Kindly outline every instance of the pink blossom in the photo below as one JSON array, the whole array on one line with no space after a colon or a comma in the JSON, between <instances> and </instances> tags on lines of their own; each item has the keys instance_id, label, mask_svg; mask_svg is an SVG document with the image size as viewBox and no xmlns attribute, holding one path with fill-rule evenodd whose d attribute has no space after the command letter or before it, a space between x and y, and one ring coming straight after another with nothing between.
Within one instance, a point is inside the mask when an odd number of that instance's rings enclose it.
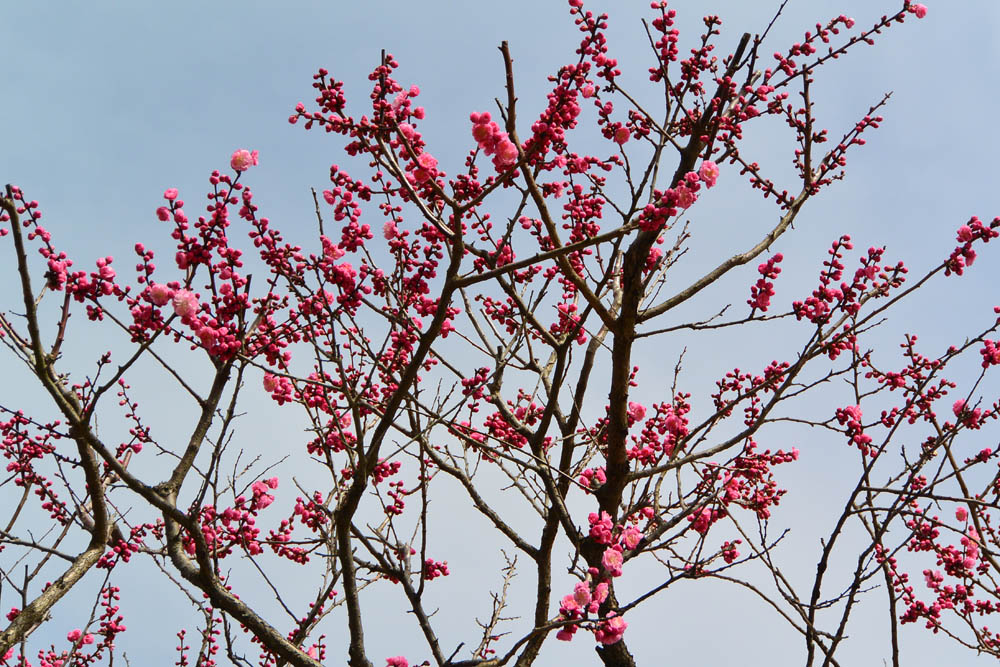
<instances>
[{"instance_id":1,"label":"pink blossom","mask_svg":"<svg viewBox=\"0 0 1000 667\"><path fill-rule=\"evenodd\" d=\"M173 300L173 308L175 313L181 317L188 317L197 312L199 305L196 295L188 289L182 289L174 293Z\"/></svg>"},{"instance_id":2,"label":"pink blossom","mask_svg":"<svg viewBox=\"0 0 1000 667\"><path fill-rule=\"evenodd\" d=\"M250 151L246 149L240 149L232 153L230 165L233 170L242 172L258 164L258 150Z\"/></svg>"},{"instance_id":3,"label":"pink blossom","mask_svg":"<svg viewBox=\"0 0 1000 667\"><path fill-rule=\"evenodd\" d=\"M170 301L173 291L164 284L153 284L150 288L150 297L154 304L158 306L164 306Z\"/></svg>"},{"instance_id":4,"label":"pink blossom","mask_svg":"<svg viewBox=\"0 0 1000 667\"><path fill-rule=\"evenodd\" d=\"M491 138L492 134L490 126L487 124L482 124L478 123L473 126L472 133L474 139L481 144L486 142Z\"/></svg>"},{"instance_id":5,"label":"pink blossom","mask_svg":"<svg viewBox=\"0 0 1000 667\"><path fill-rule=\"evenodd\" d=\"M570 614L574 614L579 611L580 605L577 599L574 595L565 595L562 600L560 607L563 613Z\"/></svg>"},{"instance_id":6,"label":"pink blossom","mask_svg":"<svg viewBox=\"0 0 1000 667\"><path fill-rule=\"evenodd\" d=\"M624 559L621 552L617 548L612 546L605 550L602 559L602 565L607 572L613 577L621 576Z\"/></svg>"},{"instance_id":7,"label":"pink blossom","mask_svg":"<svg viewBox=\"0 0 1000 667\"><path fill-rule=\"evenodd\" d=\"M386 667L409 667L409 664L406 658L402 656L388 657L387 660Z\"/></svg>"},{"instance_id":8,"label":"pink blossom","mask_svg":"<svg viewBox=\"0 0 1000 667\"><path fill-rule=\"evenodd\" d=\"M628 407L628 416L635 422L642 420L645 415L647 409L642 404L635 402L629 402Z\"/></svg>"},{"instance_id":9,"label":"pink blossom","mask_svg":"<svg viewBox=\"0 0 1000 667\"><path fill-rule=\"evenodd\" d=\"M695 193L683 185L678 185L673 191L676 197L677 205L684 210L694 204L697 199Z\"/></svg>"},{"instance_id":10,"label":"pink blossom","mask_svg":"<svg viewBox=\"0 0 1000 667\"><path fill-rule=\"evenodd\" d=\"M699 170L699 178L710 188L716 184L719 173L719 169L716 163L712 161L704 161Z\"/></svg>"},{"instance_id":11,"label":"pink blossom","mask_svg":"<svg viewBox=\"0 0 1000 667\"><path fill-rule=\"evenodd\" d=\"M176 199L178 195L178 190L175 188L168 188L164 193L163 197L168 200L172 201Z\"/></svg>"},{"instance_id":12,"label":"pink blossom","mask_svg":"<svg viewBox=\"0 0 1000 667\"><path fill-rule=\"evenodd\" d=\"M83 645L88 645L93 644L95 640L93 634L88 633L83 636L82 641Z\"/></svg>"},{"instance_id":13,"label":"pink blossom","mask_svg":"<svg viewBox=\"0 0 1000 667\"><path fill-rule=\"evenodd\" d=\"M591 601L591 594L589 585L585 582L578 582L574 588L573 600L581 606L587 606Z\"/></svg>"},{"instance_id":14,"label":"pink blossom","mask_svg":"<svg viewBox=\"0 0 1000 667\"><path fill-rule=\"evenodd\" d=\"M596 91L595 87L591 84L586 84L580 90L582 97L586 98L590 98L594 95Z\"/></svg>"},{"instance_id":15,"label":"pink blossom","mask_svg":"<svg viewBox=\"0 0 1000 667\"><path fill-rule=\"evenodd\" d=\"M927 13L927 7L922 4L915 4L910 6L910 10L919 20L925 17Z\"/></svg>"},{"instance_id":16,"label":"pink blossom","mask_svg":"<svg viewBox=\"0 0 1000 667\"><path fill-rule=\"evenodd\" d=\"M308 650L306 654L307 654L307 656L314 659L318 657L317 647L316 645L312 645Z\"/></svg>"},{"instance_id":17,"label":"pink blossom","mask_svg":"<svg viewBox=\"0 0 1000 667\"><path fill-rule=\"evenodd\" d=\"M396 223L392 220L388 220L383 226L383 234L386 240L391 240L398 235L398 229Z\"/></svg>"},{"instance_id":18,"label":"pink blossom","mask_svg":"<svg viewBox=\"0 0 1000 667\"><path fill-rule=\"evenodd\" d=\"M427 153L423 153L418 157L417 161L420 167L421 168L429 171L435 168L438 163L436 159L431 154Z\"/></svg>"},{"instance_id":19,"label":"pink blossom","mask_svg":"<svg viewBox=\"0 0 1000 667\"><path fill-rule=\"evenodd\" d=\"M627 127L622 126L617 129L614 135L614 141L620 145L625 143L630 140L631 134Z\"/></svg>"},{"instance_id":20,"label":"pink blossom","mask_svg":"<svg viewBox=\"0 0 1000 667\"><path fill-rule=\"evenodd\" d=\"M263 382L263 389L269 393L273 393L278 386L278 378L269 373L264 375Z\"/></svg>"},{"instance_id":21,"label":"pink blossom","mask_svg":"<svg viewBox=\"0 0 1000 667\"><path fill-rule=\"evenodd\" d=\"M615 612L610 612L607 619L601 625L599 629L595 630L595 637L597 641L603 644L608 645L616 643L621 640L624 633L627 627L627 624L622 617L616 615Z\"/></svg>"},{"instance_id":22,"label":"pink blossom","mask_svg":"<svg viewBox=\"0 0 1000 667\"><path fill-rule=\"evenodd\" d=\"M962 521L963 522L967 520L968 516L968 510L964 507L958 507L956 510L955 515L958 521Z\"/></svg>"},{"instance_id":23,"label":"pink blossom","mask_svg":"<svg viewBox=\"0 0 1000 667\"><path fill-rule=\"evenodd\" d=\"M622 537L626 547L631 550L636 548L642 537L642 532L633 526L629 526L624 532Z\"/></svg>"},{"instance_id":24,"label":"pink blossom","mask_svg":"<svg viewBox=\"0 0 1000 667\"><path fill-rule=\"evenodd\" d=\"M216 337L216 332L210 327L207 326L200 329L197 334L203 346L209 348L215 343Z\"/></svg>"},{"instance_id":25,"label":"pink blossom","mask_svg":"<svg viewBox=\"0 0 1000 667\"><path fill-rule=\"evenodd\" d=\"M160 221L167 221L171 218L171 213L169 209L165 206L161 206L156 209L156 215Z\"/></svg>"},{"instance_id":26,"label":"pink blossom","mask_svg":"<svg viewBox=\"0 0 1000 667\"><path fill-rule=\"evenodd\" d=\"M70 631L67 635L67 640L71 642L76 642L82 635L82 631L79 629L75 629Z\"/></svg>"},{"instance_id":27,"label":"pink blossom","mask_svg":"<svg viewBox=\"0 0 1000 667\"><path fill-rule=\"evenodd\" d=\"M496 153L498 162L505 164L512 164L516 162L518 157L518 153L516 145L508 139L505 138L497 144Z\"/></svg>"}]
</instances>

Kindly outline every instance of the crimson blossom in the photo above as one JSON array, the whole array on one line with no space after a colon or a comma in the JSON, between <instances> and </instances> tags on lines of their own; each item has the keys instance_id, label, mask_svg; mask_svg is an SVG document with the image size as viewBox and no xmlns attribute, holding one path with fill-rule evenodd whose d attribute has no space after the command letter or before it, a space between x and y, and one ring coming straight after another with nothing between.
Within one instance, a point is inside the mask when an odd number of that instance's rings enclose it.
<instances>
[{"instance_id":1,"label":"crimson blossom","mask_svg":"<svg viewBox=\"0 0 1000 667\"><path fill-rule=\"evenodd\" d=\"M841 15L811 27L797 43L768 47L768 33L724 36L718 16L706 16L702 34L683 47L674 9L654 1L645 28L651 50L643 91L627 84L607 38L608 17L570 0L568 30L578 30L579 45L551 75L538 113L522 119L510 46L500 44L501 98L460 116L465 160L455 164L420 128L429 115L452 113L399 76L397 59L385 52L370 76L365 110L349 108L346 85L321 68L313 78L314 100L294 106L290 124L332 135L346 153L315 200L317 232L301 245L290 242L262 212L249 186L265 154L235 146L228 167L210 174L205 211L195 215L172 186L149 214L175 249L164 263L148 245L134 244L134 269L105 255L89 271L57 241L59 222L43 227L39 204L13 184L4 190L0 233L10 288L0 318L0 341L22 370L14 382L36 383L50 406L0 405L6 517L0 535L0 561L7 625L0 633L0 667L112 664L131 604L126 575L143 564L186 595L195 617L158 619L177 639L174 665L415 665L527 666L584 643L606 667L663 664L663 655L636 649L629 630L685 583L728 585L760 597L762 608L800 637L804 664L837 665L862 602L885 605L887 659L899 666L901 627L912 622L988 656L1000 657L1000 611L997 453L982 433L1000 414L1000 399L987 392L1000 356L998 307L943 350L927 349L908 333L895 354L875 353L880 325L931 280L951 286L966 274L1000 225L973 217L956 225L955 242L917 276L880 246L856 249L849 235L834 236L811 284L782 281L784 239L805 207L844 176L847 160L882 121L883 97L842 132L821 128L814 104L817 71L928 10L908 1L870 26ZM809 459L837 467L842 493L823 525L808 581L788 567L804 554L784 548L792 474ZM699 207L743 184L774 206L770 219L739 221L756 240L689 268L706 225ZM441 621L435 610L458 602L436 591L477 565L455 542L483 543L505 562L475 608L457 610L478 625L474 631ZM750 155L744 137L767 122L783 124L792 143L790 176L770 173ZM240 415L263 400L291 426L280 444L241 449ZM684 357L685 339L761 330L782 344L779 359L735 343L702 359ZM34 646L32 632L61 623L60 600L77 585L95 592L91 611L55 631L60 641ZM176 395L191 406L169 415L174 433L156 432L157 412L135 398L142 391ZM377 615L417 629L420 646L397 646L391 636L365 634ZM73 339L111 340L121 341L92 360L74 357ZM711 368L723 351L735 360L703 391L689 369ZM720 284L741 289L735 308L717 300Z\"/></svg>"}]
</instances>

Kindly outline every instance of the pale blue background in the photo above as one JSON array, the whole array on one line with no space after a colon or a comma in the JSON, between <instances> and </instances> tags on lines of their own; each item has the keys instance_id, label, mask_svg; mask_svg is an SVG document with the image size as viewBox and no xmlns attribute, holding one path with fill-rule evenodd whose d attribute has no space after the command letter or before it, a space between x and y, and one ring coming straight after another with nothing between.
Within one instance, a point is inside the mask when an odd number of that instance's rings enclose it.
<instances>
[{"instance_id":1,"label":"pale blue background","mask_svg":"<svg viewBox=\"0 0 1000 667\"><path fill-rule=\"evenodd\" d=\"M92 257L115 254L123 272L132 264L131 245L141 239L166 250L165 238L152 213L166 187L179 187L193 215L212 169L227 169L230 152L239 147L259 149L262 163L246 176L266 214L295 241L309 240L315 226L309 187L324 188L330 164L343 160L336 140L285 122L296 102L312 100L311 76L321 65L346 82L353 113L362 114L368 91L367 75L384 47L403 63L398 75L403 84L419 83L428 117L421 127L432 151L453 173L468 146L468 112L496 108L491 99L503 93L502 65L496 46L506 38L516 61L522 120L527 123L544 104L545 77L571 58L579 37L563 2L433 2L269 3L8 3L0 10L2 79L0 180L14 182L39 202L58 243L89 268ZM830 241L843 232L853 234L859 246L889 244L889 254L921 269L937 262L953 248L954 229L975 213L987 220L1000 211L995 191L996 116L1000 7L990 0L929 3L929 16L889 30L873 48L863 46L819 73L814 91L819 117L836 138L888 90L894 90L884 125L850 156L848 178L810 205L783 246L789 274L802 270L808 281L778 294L783 304L810 286ZM802 644L770 611L742 593L699 582L679 587L630 620L629 643L642 665L802 664ZM963 282L940 282L926 291L924 300L902 308L890 347L902 331L918 331L930 345L945 345L987 322L996 297L996 266L985 256ZM119 572L130 629L119 642L135 664L172 664L175 632L183 625L193 630L193 617L167 613L186 604L152 587L137 595L147 579L128 582L129 568ZM747 193L732 170L724 170L720 186L703 205L712 226L685 270L693 274L757 235L773 218L773 208ZM840 496L824 496L830 466L819 453L781 509L804 527L801 574L813 572L818 536L828 530L829 504ZM731 49L743 31L760 31L778 2L677 2L683 49L694 46L700 15L717 12L725 20L719 51ZM804 30L843 11L865 26L899 3L869 0L800 2L790 3L764 54L798 41ZM639 3L615 3L609 36L628 80L641 87L651 59L638 17L648 14ZM384 620L370 602L366 608L368 645L377 666L388 655L426 656L414 623ZM483 572L457 571L441 589L479 606L454 609L457 624L488 612L485 590L499 585L495 551L486 551ZM902 632L906 665L968 664L974 657L909 625ZM840 664L880 665L887 654L880 596L868 624L856 626ZM791 144L787 129L775 123L753 131L744 152L777 175L788 174ZM571 644L550 646L543 662L555 665L576 655L591 665L591 643L583 635ZM282 437L281 423L243 427L248 447L269 447ZM43 628L32 642L56 641L73 622L74 612L61 608L49 636ZM0 400L6 404L31 395L32 387L3 383ZM688 356L688 368L711 367L712 349L703 347L704 357ZM749 335L740 344L767 350L780 342ZM740 305L746 297L742 278L736 292L716 296ZM333 626L331 664L340 664L338 626ZM696 377L691 390L708 389L714 373ZM444 642L447 647L473 636L458 632ZM467 537L454 536L456 548L472 548ZM88 605L84 596L67 600L67 605ZM443 597L441 615L449 619L448 597ZM0 373L13 369L0 357ZM398 601L389 590L384 605ZM695 355L700 343L686 340ZM794 563L794 549L782 555Z\"/></svg>"}]
</instances>

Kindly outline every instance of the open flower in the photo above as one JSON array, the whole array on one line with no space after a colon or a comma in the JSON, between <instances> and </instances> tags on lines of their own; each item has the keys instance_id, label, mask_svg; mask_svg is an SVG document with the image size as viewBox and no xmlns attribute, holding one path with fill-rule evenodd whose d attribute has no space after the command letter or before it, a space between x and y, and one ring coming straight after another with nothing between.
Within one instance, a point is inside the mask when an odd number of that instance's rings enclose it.
<instances>
[{"instance_id":1,"label":"open flower","mask_svg":"<svg viewBox=\"0 0 1000 667\"><path fill-rule=\"evenodd\" d=\"M250 151L246 149L240 149L232 153L230 165L233 170L242 172L258 164L258 150Z\"/></svg>"}]
</instances>

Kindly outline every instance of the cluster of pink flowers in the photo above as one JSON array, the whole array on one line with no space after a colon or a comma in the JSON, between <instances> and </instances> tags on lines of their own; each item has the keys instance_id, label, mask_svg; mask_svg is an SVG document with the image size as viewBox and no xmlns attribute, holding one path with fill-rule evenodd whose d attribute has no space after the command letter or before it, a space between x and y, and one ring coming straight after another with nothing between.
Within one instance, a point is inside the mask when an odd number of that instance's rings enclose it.
<instances>
[{"instance_id":1,"label":"cluster of pink flowers","mask_svg":"<svg viewBox=\"0 0 1000 667\"><path fill-rule=\"evenodd\" d=\"M480 149L488 156L493 155L493 163L498 171L508 168L517 162L518 156L518 148L509 138L506 132L502 131L496 122L492 121L490 113L486 112L478 113L474 112L470 114L470 119L473 123L472 134Z\"/></svg>"},{"instance_id":2,"label":"cluster of pink flowers","mask_svg":"<svg viewBox=\"0 0 1000 667\"><path fill-rule=\"evenodd\" d=\"M89 633L84 634L80 629L74 629L67 634L67 640L74 643L80 640L82 644L89 645L94 643L94 636Z\"/></svg>"},{"instance_id":3,"label":"cluster of pink flowers","mask_svg":"<svg viewBox=\"0 0 1000 667\"><path fill-rule=\"evenodd\" d=\"M600 607L608 597L610 589L610 579L621 576L625 559L625 551L635 549L643 539L643 532L633 525L616 526L607 512L591 513L588 517L590 528L589 537L599 544L606 546L601 559L601 568L589 568L587 581L579 582L575 585L573 593L564 597L561 602L559 620L577 621L562 627L556 637L564 641L571 640L582 623L586 620L598 643L613 644L620 640L628 624L613 611L609 611L603 618L587 621L588 614L598 614Z\"/></svg>"},{"instance_id":4,"label":"cluster of pink flowers","mask_svg":"<svg viewBox=\"0 0 1000 667\"><path fill-rule=\"evenodd\" d=\"M847 427L846 432L851 444L857 446L862 453L867 455L870 451L870 447L872 440L871 436L864 433L864 428L861 421L862 417L862 411L860 405L852 405L836 409L836 418L839 424Z\"/></svg>"},{"instance_id":5,"label":"cluster of pink flowers","mask_svg":"<svg viewBox=\"0 0 1000 667\"><path fill-rule=\"evenodd\" d=\"M640 229L647 231L658 231L664 227L668 219L678 213L678 209L682 210L690 208L698 199L698 193L703 183L708 189L716 185L719 174L719 167L713 161L704 161L697 172L687 172L676 186L665 191L654 191L654 203L647 204L638 219Z\"/></svg>"}]
</instances>

